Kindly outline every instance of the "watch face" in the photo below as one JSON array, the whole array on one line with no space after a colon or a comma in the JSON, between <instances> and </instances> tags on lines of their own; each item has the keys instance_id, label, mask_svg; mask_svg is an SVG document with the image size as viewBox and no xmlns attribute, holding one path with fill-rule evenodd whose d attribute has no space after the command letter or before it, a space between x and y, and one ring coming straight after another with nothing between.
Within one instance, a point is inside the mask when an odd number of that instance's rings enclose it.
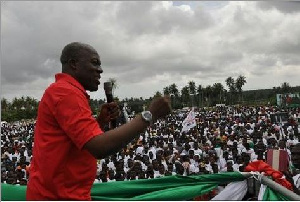
<instances>
[{"instance_id":1,"label":"watch face","mask_svg":"<svg viewBox=\"0 0 300 202\"><path fill-rule=\"evenodd\" d=\"M148 120L151 119L151 114L149 113L145 113L145 116Z\"/></svg>"},{"instance_id":2,"label":"watch face","mask_svg":"<svg viewBox=\"0 0 300 202\"><path fill-rule=\"evenodd\" d=\"M151 121L152 119L152 114L150 112L146 111L143 113L143 115L146 121Z\"/></svg>"}]
</instances>

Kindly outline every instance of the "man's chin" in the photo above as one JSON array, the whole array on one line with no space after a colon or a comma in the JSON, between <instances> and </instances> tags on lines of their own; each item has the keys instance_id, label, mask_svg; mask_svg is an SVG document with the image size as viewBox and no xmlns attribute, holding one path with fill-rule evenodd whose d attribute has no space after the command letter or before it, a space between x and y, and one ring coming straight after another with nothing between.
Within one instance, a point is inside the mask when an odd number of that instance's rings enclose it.
<instances>
[{"instance_id":1,"label":"man's chin","mask_svg":"<svg viewBox=\"0 0 300 202\"><path fill-rule=\"evenodd\" d=\"M93 92L98 91L98 86L96 87L91 88L87 91Z\"/></svg>"}]
</instances>

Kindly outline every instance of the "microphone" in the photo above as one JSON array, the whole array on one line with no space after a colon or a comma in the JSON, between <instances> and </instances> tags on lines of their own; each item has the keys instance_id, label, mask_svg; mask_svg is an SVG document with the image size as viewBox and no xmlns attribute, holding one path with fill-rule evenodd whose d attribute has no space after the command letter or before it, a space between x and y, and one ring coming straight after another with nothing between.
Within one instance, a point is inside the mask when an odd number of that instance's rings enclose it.
<instances>
[{"instance_id":1,"label":"microphone","mask_svg":"<svg viewBox=\"0 0 300 202\"><path fill-rule=\"evenodd\" d=\"M110 82L104 82L104 86L105 94L107 99L107 103L109 103L113 102L112 86L112 83ZM116 119L112 120L111 119L110 126L111 129L116 128L117 124Z\"/></svg>"}]
</instances>

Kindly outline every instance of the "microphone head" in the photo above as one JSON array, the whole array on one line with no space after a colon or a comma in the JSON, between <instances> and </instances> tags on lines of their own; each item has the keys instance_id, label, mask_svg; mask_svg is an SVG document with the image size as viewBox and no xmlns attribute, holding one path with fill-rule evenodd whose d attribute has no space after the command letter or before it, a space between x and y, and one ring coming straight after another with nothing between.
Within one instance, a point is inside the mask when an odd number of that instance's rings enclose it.
<instances>
[{"instance_id":1,"label":"microphone head","mask_svg":"<svg viewBox=\"0 0 300 202\"><path fill-rule=\"evenodd\" d=\"M104 89L106 94L112 94L112 83L110 82L104 82Z\"/></svg>"}]
</instances>

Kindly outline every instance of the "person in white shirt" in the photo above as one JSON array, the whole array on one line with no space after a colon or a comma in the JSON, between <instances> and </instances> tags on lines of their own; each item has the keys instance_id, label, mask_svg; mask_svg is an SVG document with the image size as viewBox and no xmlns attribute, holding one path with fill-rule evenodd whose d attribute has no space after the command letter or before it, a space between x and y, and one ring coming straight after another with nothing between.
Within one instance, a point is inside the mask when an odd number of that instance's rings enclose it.
<instances>
[{"instance_id":1,"label":"person in white shirt","mask_svg":"<svg viewBox=\"0 0 300 202\"><path fill-rule=\"evenodd\" d=\"M226 167L225 167L220 171L223 172L233 172L234 170L233 165L233 161L232 160L228 160L226 163Z\"/></svg>"},{"instance_id":2,"label":"person in white shirt","mask_svg":"<svg viewBox=\"0 0 300 202\"><path fill-rule=\"evenodd\" d=\"M234 135L230 135L228 139L227 144L228 146L232 146L234 142L238 142L234 139Z\"/></svg>"},{"instance_id":3,"label":"person in white shirt","mask_svg":"<svg viewBox=\"0 0 300 202\"><path fill-rule=\"evenodd\" d=\"M107 165L108 168L115 171L116 169L116 168L113 161L109 161L109 163Z\"/></svg>"},{"instance_id":4,"label":"person in white shirt","mask_svg":"<svg viewBox=\"0 0 300 202\"><path fill-rule=\"evenodd\" d=\"M251 126L248 122L245 128L248 134L251 135L254 131L251 127Z\"/></svg>"},{"instance_id":5,"label":"person in white shirt","mask_svg":"<svg viewBox=\"0 0 300 202\"><path fill-rule=\"evenodd\" d=\"M251 155L251 154L255 153L254 150L255 149L250 148L250 147L249 143L244 143L245 148L240 152L244 152L247 153L250 157Z\"/></svg>"},{"instance_id":6,"label":"person in white shirt","mask_svg":"<svg viewBox=\"0 0 300 202\"><path fill-rule=\"evenodd\" d=\"M205 157L204 160L205 165L205 169L210 173L212 173L213 172L210 160L210 157Z\"/></svg>"},{"instance_id":7,"label":"person in white shirt","mask_svg":"<svg viewBox=\"0 0 300 202\"><path fill-rule=\"evenodd\" d=\"M94 181L94 183L101 183L100 179L98 178L100 178L99 175L97 175Z\"/></svg>"},{"instance_id":8,"label":"person in white shirt","mask_svg":"<svg viewBox=\"0 0 300 202\"><path fill-rule=\"evenodd\" d=\"M294 136L295 135L291 134L290 133L289 138L287 141L287 148L290 148L292 144L293 145L296 145L298 142L299 144L298 139L294 138Z\"/></svg>"},{"instance_id":9,"label":"person in white shirt","mask_svg":"<svg viewBox=\"0 0 300 202\"><path fill-rule=\"evenodd\" d=\"M136 148L135 153L137 156L138 154L143 155L144 147L143 145L140 145Z\"/></svg>"},{"instance_id":10,"label":"person in white shirt","mask_svg":"<svg viewBox=\"0 0 300 202\"><path fill-rule=\"evenodd\" d=\"M115 171L110 169L109 168L108 173L107 182L112 182L116 181L115 176Z\"/></svg>"},{"instance_id":11,"label":"person in white shirt","mask_svg":"<svg viewBox=\"0 0 300 202\"><path fill-rule=\"evenodd\" d=\"M99 181L101 183L107 182L107 172L105 171L101 171L99 177L100 178Z\"/></svg>"},{"instance_id":12,"label":"person in white shirt","mask_svg":"<svg viewBox=\"0 0 300 202\"><path fill-rule=\"evenodd\" d=\"M191 174L195 174L199 173L199 164L195 164L191 163L189 165L189 172L190 176Z\"/></svg>"},{"instance_id":13,"label":"person in white shirt","mask_svg":"<svg viewBox=\"0 0 300 202\"><path fill-rule=\"evenodd\" d=\"M190 145L187 143L185 143L183 151L182 150L181 155L189 155L189 153Z\"/></svg>"},{"instance_id":14,"label":"person in white shirt","mask_svg":"<svg viewBox=\"0 0 300 202\"><path fill-rule=\"evenodd\" d=\"M156 152L156 146L152 145L153 146L149 146L149 151L148 149L147 155L149 155L151 161L154 159L156 159L156 154L157 150Z\"/></svg>"},{"instance_id":15,"label":"person in white shirt","mask_svg":"<svg viewBox=\"0 0 300 202\"><path fill-rule=\"evenodd\" d=\"M198 141L197 143L195 140L193 148L194 150L194 155L198 155L201 156L202 155L202 151L199 147Z\"/></svg>"},{"instance_id":16,"label":"person in white shirt","mask_svg":"<svg viewBox=\"0 0 300 202\"><path fill-rule=\"evenodd\" d=\"M133 167L134 163L133 159L129 158L127 162L127 163L126 165L124 161L124 169L125 173L129 174L128 173L128 171Z\"/></svg>"},{"instance_id":17,"label":"person in white shirt","mask_svg":"<svg viewBox=\"0 0 300 202\"><path fill-rule=\"evenodd\" d=\"M212 173L215 174L219 173L220 171L220 167L218 166L219 165L215 163L215 164L210 165L212 166Z\"/></svg>"},{"instance_id":18,"label":"person in white shirt","mask_svg":"<svg viewBox=\"0 0 300 202\"><path fill-rule=\"evenodd\" d=\"M221 158L218 159L218 163L220 167L220 170L222 170L226 167L227 163L227 162L229 159L229 153L227 151L223 152L223 155L219 157Z\"/></svg>"},{"instance_id":19,"label":"person in white shirt","mask_svg":"<svg viewBox=\"0 0 300 202\"><path fill-rule=\"evenodd\" d=\"M233 163L232 168L233 166L233 171L239 171L241 166L243 166L243 160L242 156L238 155L235 162Z\"/></svg>"},{"instance_id":20,"label":"person in white shirt","mask_svg":"<svg viewBox=\"0 0 300 202\"><path fill-rule=\"evenodd\" d=\"M165 176L165 166L161 164L159 166L159 172L158 173L154 173L154 178L162 177Z\"/></svg>"}]
</instances>

